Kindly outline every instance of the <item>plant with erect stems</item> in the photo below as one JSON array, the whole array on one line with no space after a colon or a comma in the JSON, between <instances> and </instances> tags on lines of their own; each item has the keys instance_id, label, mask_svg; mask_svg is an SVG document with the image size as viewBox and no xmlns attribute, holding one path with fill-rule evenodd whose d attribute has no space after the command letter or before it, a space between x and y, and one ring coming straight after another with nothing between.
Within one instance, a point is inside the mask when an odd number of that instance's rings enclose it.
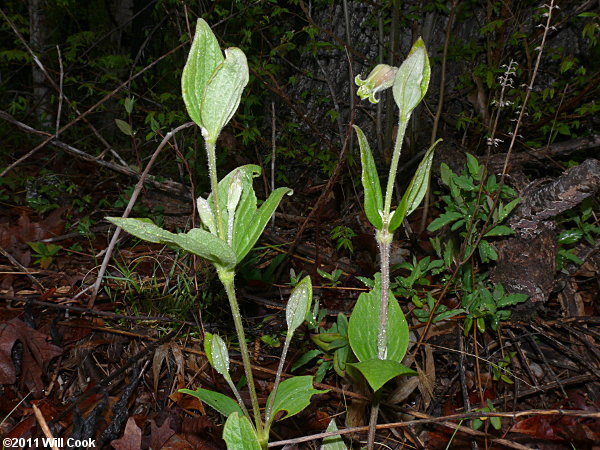
<instances>
[{"instance_id":1,"label":"plant with erect stems","mask_svg":"<svg viewBox=\"0 0 600 450\"><path fill-rule=\"evenodd\" d=\"M218 182L216 164L216 143L220 133L238 108L243 90L248 81L248 67L245 54L238 48L226 48L224 57L215 36L207 23L201 19L197 23L196 32L182 78L183 99L190 116L201 129L207 152L211 192L207 199L198 197L197 205L203 228L192 228L188 233L172 233L159 227L147 219L107 218L113 223L138 238L152 242L170 244L210 261L215 267L229 299L251 400L251 413L247 408L229 373L229 357L226 343L219 335L206 333L203 345L209 361L216 371L223 376L233 392L237 402L224 394L203 389L181 391L197 397L227 417L222 436L230 449L266 449L270 428L279 412L286 411L285 418L292 416L307 407L313 394L327 392L314 389L312 376L300 376L280 381L284 362L294 332L303 322L312 304L312 285L308 275L292 291L286 310L287 333L273 389L267 400L264 419L261 415L242 320L234 287L235 269L254 246L284 195L292 192L287 188L277 188L259 208L251 180L260 173L260 168L252 164L236 168Z\"/></svg>"},{"instance_id":2,"label":"plant with erect stems","mask_svg":"<svg viewBox=\"0 0 600 450\"><path fill-rule=\"evenodd\" d=\"M399 109L399 124L384 197L381 188L376 166L366 137L359 127L355 126L360 146L364 195L364 207L367 218L376 230L375 236L380 252L381 272L375 276L375 283L371 291L360 295L349 322L348 334L350 345L359 362L347 365L361 372L374 391L373 402L369 426L368 449L373 448L380 400L384 384L396 376L416 373L400 363L408 348L409 333L408 324L398 303L390 289L390 251L394 231L403 223L404 219L418 207L428 189L434 147L439 140L428 149L413 178L396 209L392 211L391 207L393 191L404 135L411 115L426 93L430 77L430 65L424 42L420 38L413 46L407 58L399 68L381 64L375 67L365 81L356 76L356 83L359 87L357 94L363 99L368 98L371 103L378 103L376 93L391 87L395 102Z\"/></svg>"}]
</instances>

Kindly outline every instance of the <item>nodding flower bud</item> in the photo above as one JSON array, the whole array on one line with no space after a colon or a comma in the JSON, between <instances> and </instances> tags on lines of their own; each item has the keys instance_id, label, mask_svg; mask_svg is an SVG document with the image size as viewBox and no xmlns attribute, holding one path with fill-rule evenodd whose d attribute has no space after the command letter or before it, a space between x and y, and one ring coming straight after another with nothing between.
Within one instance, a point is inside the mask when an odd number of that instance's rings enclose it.
<instances>
[{"instance_id":1,"label":"nodding flower bud","mask_svg":"<svg viewBox=\"0 0 600 450\"><path fill-rule=\"evenodd\" d=\"M200 218L202 222L208 229L213 235L217 235L217 232L215 224L214 215L210 206L207 200L201 197L197 197L197 206Z\"/></svg>"},{"instance_id":2,"label":"nodding flower bud","mask_svg":"<svg viewBox=\"0 0 600 450\"><path fill-rule=\"evenodd\" d=\"M364 80L361 79L360 75L356 75L355 82L358 87L357 95L363 100L367 97L371 103L378 103L379 99L374 95L378 92L389 88L393 85L398 68L384 64L378 64L371 72L368 77Z\"/></svg>"}]
</instances>

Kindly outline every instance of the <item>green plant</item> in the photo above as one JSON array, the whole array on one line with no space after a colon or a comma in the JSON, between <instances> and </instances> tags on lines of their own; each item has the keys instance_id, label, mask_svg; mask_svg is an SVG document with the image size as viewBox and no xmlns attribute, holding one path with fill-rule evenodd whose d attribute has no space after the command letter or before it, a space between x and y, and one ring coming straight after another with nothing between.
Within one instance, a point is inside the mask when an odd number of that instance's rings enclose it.
<instances>
[{"instance_id":1,"label":"green plant","mask_svg":"<svg viewBox=\"0 0 600 450\"><path fill-rule=\"evenodd\" d=\"M390 254L394 231L403 223L404 219L418 207L427 192L434 148L437 143L433 144L426 153L396 210L392 211L391 206L393 192L403 140L409 119L427 91L430 77L430 65L424 43L420 38L413 46L407 58L399 68L381 64L375 67L365 81L357 76L356 83L359 87L357 93L362 99L367 98L373 103L378 103L376 94L382 90L392 88L394 100L399 110L399 122L384 198L381 188L376 166L368 143L361 129L355 125L360 147L362 171L361 179L364 191L364 210L369 221L376 230L375 236L380 251L381 263L381 273L376 275L372 291L360 295L349 321L348 334L350 345L359 362L348 365L361 373L375 393L369 425L368 448L373 449L380 398L384 384L396 376L416 373L401 364L408 346L408 325L399 305L390 289ZM389 322L394 323L394 327L388 327Z\"/></svg>"},{"instance_id":2,"label":"green plant","mask_svg":"<svg viewBox=\"0 0 600 450\"><path fill-rule=\"evenodd\" d=\"M512 376L512 372L510 369L511 361L515 356L517 352L510 352L503 357L497 364L492 364L492 376L494 380L499 381L503 381L508 384L513 384L514 382L510 377Z\"/></svg>"},{"instance_id":3,"label":"green plant","mask_svg":"<svg viewBox=\"0 0 600 450\"><path fill-rule=\"evenodd\" d=\"M53 258L62 248L60 245L52 244L51 243L47 244L42 242L29 242L27 243L35 253L33 255L35 261L42 269L46 269L52 264Z\"/></svg>"},{"instance_id":4,"label":"green plant","mask_svg":"<svg viewBox=\"0 0 600 450\"><path fill-rule=\"evenodd\" d=\"M598 226L598 220L593 210L591 200L588 199L580 204L577 209L567 211L557 222L566 228L560 232L557 238L558 242L557 261L557 270L562 270L569 262L578 266L584 263L574 252L573 246L583 241L592 246L595 245L600 234L600 226Z\"/></svg>"},{"instance_id":5,"label":"green plant","mask_svg":"<svg viewBox=\"0 0 600 450\"><path fill-rule=\"evenodd\" d=\"M487 399L487 406L485 407L474 409L473 412L496 412L496 409L490 399ZM499 430L501 429L501 417L489 417L489 421L494 429ZM485 418L475 418L472 423L473 429L477 430L480 429L484 422L484 421L488 419L487 417Z\"/></svg>"},{"instance_id":6,"label":"green plant","mask_svg":"<svg viewBox=\"0 0 600 450\"><path fill-rule=\"evenodd\" d=\"M461 304L466 314L464 325L464 334L467 335L475 322L478 330L483 334L486 330L486 322L489 322L492 329L496 331L500 321L506 320L511 316L511 311L503 308L511 307L528 299L528 295L518 293L506 294L503 287L500 283L490 286L490 283L485 280L485 275L483 275L481 280L477 280L474 288L465 293L461 301Z\"/></svg>"},{"instance_id":7,"label":"green plant","mask_svg":"<svg viewBox=\"0 0 600 450\"><path fill-rule=\"evenodd\" d=\"M340 269L336 269L329 273L317 267L317 271L320 276L324 278L328 281L327 285L332 287L337 286L340 282L340 278L343 273L344 272Z\"/></svg>"},{"instance_id":8,"label":"green plant","mask_svg":"<svg viewBox=\"0 0 600 450\"><path fill-rule=\"evenodd\" d=\"M352 254L354 253L354 248L352 242L352 238L358 236L352 229L345 226L336 226L331 230L330 235L332 239L336 241L336 248L338 251L342 249L346 250Z\"/></svg>"},{"instance_id":9,"label":"green plant","mask_svg":"<svg viewBox=\"0 0 600 450\"><path fill-rule=\"evenodd\" d=\"M511 312L506 308L527 300L527 296L523 294L506 294L501 284L492 285L487 279L488 273L484 266L497 260L498 256L493 244L494 238L511 235L515 232L509 227L502 224L520 201L514 189L497 182L494 175L486 177L485 167L479 164L474 156L467 154L466 164L460 175L455 173L445 164L441 164L441 182L449 189L449 195L444 195L440 198L444 204L444 211L428 225L428 230L432 232L447 228L444 245L439 236L431 240L433 247L447 270L457 270L455 290L461 299L461 308L447 310L442 304L438 307L432 321L437 321L462 313L466 314L464 330L467 335L475 322L479 331L485 332L487 321L495 331L500 321L509 319ZM427 320L434 303L429 298L427 304L429 311L415 311L415 315L421 320Z\"/></svg>"},{"instance_id":10,"label":"green plant","mask_svg":"<svg viewBox=\"0 0 600 450\"><path fill-rule=\"evenodd\" d=\"M222 130L238 108L243 90L248 81L248 67L245 54L238 48L227 48L224 57L215 36L207 23L201 19L197 23L196 32L182 78L182 94L189 115L200 127L206 145L211 192L207 199L198 197L197 204L203 228L194 228L186 233L172 233L157 226L150 219L108 218L111 222L137 237L151 242L171 244L205 259L213 264L227 294L233 318L250 395L252 414L247 409L229 373L229 358L227 346L219 335L207 333L204 340L204 347L210 363L225 379L235 396L237 403L224 394L203 389L180 391L196 396L227 417L222 436L230 449L266 449L270 429L277 414L286 410L285 418L298 413L308 405L312 396L322 392L313 388L311 376L295 377L281 381L283 366L294 332L304 321L312 303L312 285L309 277L302 278L291 294L286 310L287 333L273 389L267 400L264 419L261 414L241 316L234 286L236 268L254 246L284 195L292 192L286 188L277 188L259 208L251 180L261 172L259 166L249 165L238 167L218 182L216 163L216 142Z\"/></svg>"},{"instance_id":11,"label":"green plant","mask_svg":"<svg viewBox=\"0 0 600 450\"><path fill-rule=\"evenodd\" d=\"M318 349L311 350L302 355L295 363L292 368L293 372L318 357L319 357L317 364L319 366L315 375L315 382L321 382L331 367L340 376L345 376L346 365L350 352L350 348L348 340L348 320L344 314L339 313L336 322L328 329L319 326L315 328L316 333L311 334L311 340L317 345Z\"/></svg>"}]
</instances>

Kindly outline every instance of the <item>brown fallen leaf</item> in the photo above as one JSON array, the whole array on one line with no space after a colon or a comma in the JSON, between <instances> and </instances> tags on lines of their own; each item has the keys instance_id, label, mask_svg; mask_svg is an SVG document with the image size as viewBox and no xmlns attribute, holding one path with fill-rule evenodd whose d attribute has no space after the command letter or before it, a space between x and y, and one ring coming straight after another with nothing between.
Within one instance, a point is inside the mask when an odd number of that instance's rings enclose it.
<instances>
[{"instance_id":1,"label":"brown fallen leaf","mask_svg":"<svg viewBox=\"0 0 600 450\"><path fill-rule=\"evenodd\" d=\"M164 448L164 444L175 434L174 430L170 428L171 419L167 418L162 425L163 426L158 427L154 421L155 420L151 420L151 429L150 444L150 448L155 449L160 449Z\"/></svg>"},{"instance_id":2,"label":"brown fallen leaf","mask_svg":"<svg viewBox=\"0 0 600 450\"><path fill-rule=\"evenodd\" d=\"M135 421L133 417L129 417L125 428L123 436L119 439L111 441L111 446L116 450L141 450L142 436L142 430L138 426Z\"/></svg>"},{"instance_id":3,"label":"brown fallen leaf","mask_svg":"<svg viewBox=\"0 0 600 450\"><path fill-rule=\"evenodd\" d=\"M0 324L0 384L13 384L17 381L16 370L12 357L12 350L17 341L22 342L22 358L20 380L20 384L27 387L36 398L40 396L44 388L44 384L41 378L48 364L53 358L62 354L61 348L47 342L48 336L30 327L20 320L16 318L7 322Z\"/></svg>"}]
</instances>

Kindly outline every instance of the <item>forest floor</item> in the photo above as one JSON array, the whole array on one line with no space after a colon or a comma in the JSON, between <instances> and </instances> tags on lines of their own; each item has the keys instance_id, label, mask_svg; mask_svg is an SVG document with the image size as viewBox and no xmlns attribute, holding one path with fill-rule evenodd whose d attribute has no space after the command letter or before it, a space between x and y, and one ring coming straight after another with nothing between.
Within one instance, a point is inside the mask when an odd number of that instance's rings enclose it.
<instances>
[{"instance_id":1,"label":"forest floor","mask_svg":"<svg viewBox=\"0 0 600 450\"><path fill-rule=\"evenodd\" d=\"M209 265L160 245L144 243L127 236L120 239L96 298L92 297L92 287L112 232L101 218L121 213L115 207L109 215L99 195L122 189L105 174L99 180L97 167L78 162L70 166L76 178L79 200L89 195L82 206L72 197L45 211L4 203L0 215L0 379L0 436L15 439L4 442L4 448L44 448L43 437L71 438L84 443L93 441L96 448L132 449L187 448L224 448L221 417L194 397L177 392L182 388L205 388L228 393L225 381L208 365L201 339L205 331L217 331L229 341L235 382L241 381L242 372L231 320L220 285ZM562 297L554 292L535 314L516 314L493 331L463 333L464 316L459 315L427 327L414 316L412 303L399 299L412 331L410 349L418 375L390 382L381 410L377 438L380 448L600 449L600 315L598 268L591 258L564 281L580 315L569 314ZM321 439L297 440L324 432L333 417L339 428L359 427L346 435L346 445L358 448L366 439L369 393L365 387L337 374L332 365L333 354L316 347L310 337L330 329L339 313L349 315L359 294L366 289L355 277L374 275L375 265L370 235L361 231L358 224L346 218L346 225L357 230L352 252L341 249L318 227L341 217L356 217L357 205L342 213L333 202L315 224L309 225L290 256L284 243L292 242L303 218L285 205L236 279L261 401L265 401L273 383L285 330L284 308L290 291L288 272L312 274L315 296L325 313L317 329L304 328L295 339L285 374L317 374L316 388L329 391L313 397L311 406L292 418L277 423L271 441L290 441L285 448L319 448ZM169 227L184 226L192 206L182 200L158 198L146 190L144 207L169 204L179 212L163 217ZM428 245L427 232L411 242L403 240L397 254L409 259L414 255L420 259ZM309 211L319 186L297 193ZM15 178L28 168L16 168ZM293 368L304 357L306 364Z\"/></svg>"}]
</instances>

